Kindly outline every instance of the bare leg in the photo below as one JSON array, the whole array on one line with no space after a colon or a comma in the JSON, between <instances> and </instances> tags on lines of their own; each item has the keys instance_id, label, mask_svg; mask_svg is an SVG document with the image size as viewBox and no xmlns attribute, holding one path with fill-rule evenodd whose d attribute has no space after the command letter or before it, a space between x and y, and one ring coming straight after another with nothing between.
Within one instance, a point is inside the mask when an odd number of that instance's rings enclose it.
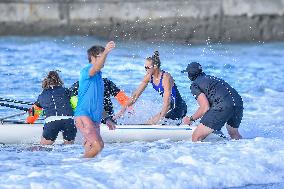
<instances>
[{"instance_id":1,"label":"bare leg","mask_svg":"<svg viewBox=\"0 0 284 189\"><path fill-rule=\"evenodd\" d=\"M100 132L99 125L94 123L89 117L85 116L80 116L75 119L76 123L76 127L79 129L86 141L84 143L85 152L84 157L89 158L95 157L103 148L104 146L104 144L100 135Z\"/></svg>"},{"instance_id":2,"label":"bare leg","mask_svg":"<svg viewBox=\"0 0 284 189\"><path fill-rule=\"evenodd\" d=\"M200 123L194 131L192 135L192 142L202 141L204 139L210 134L214 131L214 130Z\"/></svg>"},{"instance_id":3,"label":"bare leg","mask_svg":"<svg viewBox=\"0 0 284 189\"><path fill-rule=\"evenodd\" d=\"M69 140L64 140L63 144L65 145L74 144L74 140L68 141Z\"/></svg>"},{"instance_id":4,"label":"bare leg","mask_svg":"<svg viewBox=\"0 0 284 189\"><path fill-rule=\"evenodd\" d=\"M55 142L54 141L45 139L46 138L42 137L40 143L42 145L51 145Z\"/></svg>"},{"instance_id":5,"label":"bare leg","mask_svg":"<svg viewBox=\"0 0 284 189\"><path fill-rule=\"evenodd\" d=\"M103 149L104 145L105 144L101 141L95 141L92 143L91 143L87 141L84 145L85 152L84 157L86 158L90 158L94 157Z\"/></svg>"},{"instance_id":6,"label":"bare leg","mask_svg":"<svg viewBox=\"0 0 284 189\"><path fill-rule=\"evenodd\" d=\"M229 135L230 135L231 139L233 139L237 140L242 139L242 137L239 132L238 129L239 128L234 128L227 124L226 123L226 127Z\"/></svg>"}]
</instances>

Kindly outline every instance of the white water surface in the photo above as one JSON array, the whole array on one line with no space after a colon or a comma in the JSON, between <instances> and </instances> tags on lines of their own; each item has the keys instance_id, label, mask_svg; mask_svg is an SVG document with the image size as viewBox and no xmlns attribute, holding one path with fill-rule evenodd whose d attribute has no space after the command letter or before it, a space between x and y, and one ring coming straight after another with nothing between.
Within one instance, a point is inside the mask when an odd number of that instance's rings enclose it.
<instances>
[{"instance_id":1,"label":"white water surface","mask_svg":"<svg viewBox=\"0 0 284 189\"><path fill-rule=\"evenodd\" d=\"M168 43L147 43L146 42L117 42L117 47L109 56L103 72L104 77L108 77L129 95L137 87L144 73L144 60L155 50L159 50L163 69L171 73L183 97L187 102L189 115L193 113L197 106L196 102L189 90L190 82L185 75L179 73L191 61L199 61L207 74L211 74L224 79L240 92L243 98L245 107L243 120L239 130L245 139L238 141L233 141L194 143L188 141L172 142L168 140L163 140L155 142L142 142L107 144L102 152L98 157L89 160L81 158L84 149L80 145L64 146L59 145L43 148L36 145L30 146L0 145L0 188L26 189L98 188L222 188L270 189L284 188L284 115L284 43L216 45L204 45L196 46ZM104 40L88 37L0 37L0 97L29 101L34 101L41 90L41 81L49 70L57 69L61 70L61 75L67 87L78 79L80 68L87 64L86 53L87 48L94 44L106 44ZM149 85L134 109L136 114L120 121L126 123L143 123L161 107L161 99ZM0 117L19 112L14 110L0 107ZM115 102L115 110L119 108Z\"/></svg>"}]
</instances>

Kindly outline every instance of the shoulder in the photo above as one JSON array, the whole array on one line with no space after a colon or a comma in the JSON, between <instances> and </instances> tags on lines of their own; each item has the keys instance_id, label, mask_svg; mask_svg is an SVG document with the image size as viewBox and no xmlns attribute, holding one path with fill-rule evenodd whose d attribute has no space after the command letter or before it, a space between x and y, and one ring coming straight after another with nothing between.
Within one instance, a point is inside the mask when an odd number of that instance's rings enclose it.
<instances>
[{"instance_id":1,"label":"shoulder","mask_svg":"<svg viewBox=\"0 0 284 189\"><path fill-rule=\"evenodd\" d=\"M113 83L110 79L106 78L103 78L103 82L106 84L110 84Z\"/></svg>"},{"instance_id":2,"label":"shoulder","mask_svg":"<svg viewBox=\"0 0 284 189\"><path fill-rule=\"evenodd\" d=\"M78 88L79 84L79 81L75 81L77 82L73 83L71 87Z\"/></svg>"},{"instance_id":3,"label":"shoulder","mask_svg":"<svg viewBox=\"0 0 284 189\"><path fill-rule=\"evenodd\" d=\"M109 90L115 87L116 87L115 83L109 79L107 78L103 78L104 86L104 87L109 89Z\"/></svg>"},{"instance_id":4,"label":"shoulder","mask_svg":"<svg viewBox=\"0 0 284 189\"><path fill-rule=\"evenodd\" d=\"M200 88L199 87L199 85L197 81L196 80L192 82L190 86L190 89L193 90Z\"/></svg>"},{"instance_id":5,"label":"shoulder","mask_svg":"<svg viewBox=\"0 0 284 189\"><path fill-rule=\"evenodd\" d=\"M146 74L143 79L142 82L149 83L151 80L151 75L150 74Z\"/></svg>"},{"instance_id":6,"label":"shoulder","mask_svg":"<svg viewBox=\"0 0 284 189\"><path fill-rule=\"evenodd\" d=\"M171 80L172 78L173 80L173 78L170 73L166 72L164 72L163 78Z\"/></svg>"},{"instance_id":7,"label":"shoulder","mask_svg":"<svg viewBox=\"0 0 284 189\"><path fill-rule=\"evenodd\" d=\"M50 92L50 88L46 89L43 89L39 96L42 96Z\"/></svg>"},{"instance_id":8,"label":"shoulder","mask_svg":"<svg viewBox=\"0 0 284 189\"><path fill-rule=\"evenodd\" d=\"M170 73L166 72L165 72L163 76L163 82L162 80L163 84L169 83L173 83L174 82L173 78Z\"/></svg>"},{"instance_id":9,"label":"shoulder","mask_svg":"<svg viewBox=\"0 0 284 189\"><path fill-rule=\"evenodd\" d=\"M50 96L51 92L50 94L50 89L43 89L41 93L40 93L38 97L38 101L41 101L45 99L49 96Z\"/></svg>"},{"instance_id":10,"label":"shoulder","mask_svg":"<svg viewBox=\"0 0 284 189\"><path fill-rule=\"evenodd\" d=\"M82 69L83 70L89 70L92 66L92 64L87 64L89 65L85 65Z\"/></svg>"},{"instance_id":11,"label":"shoulder","mask_svg":"<svg viewBox=\"0 0 284 189\"><path fill-rule=\"evenodd\" d=\"M54 86L52 90L56 90L61 91L65 90L66 88L62 86L55 86L55 88Z\"/></svg>"},{"instance_id":12,"label":"shoulder","mask_svg":"<svg viewBox=\"0 0 284 189\"><path fill-rule=\"evenodd\" d=\"M86 65L88 66L83 67L80 72L81 74L85 74L88 73L89 69L90 71L91 65Z\"/></svg>"},{"instance_id":13,"label":"shoulder","mask_svg":"<svg viewBox=\"0 0 284 189\"><path fill-rule=\"evenodd\" d=\"M38 98L40 98L46 93L46 89L43 89L39 95L38 94Z\"/></svg>"}]
</instances>

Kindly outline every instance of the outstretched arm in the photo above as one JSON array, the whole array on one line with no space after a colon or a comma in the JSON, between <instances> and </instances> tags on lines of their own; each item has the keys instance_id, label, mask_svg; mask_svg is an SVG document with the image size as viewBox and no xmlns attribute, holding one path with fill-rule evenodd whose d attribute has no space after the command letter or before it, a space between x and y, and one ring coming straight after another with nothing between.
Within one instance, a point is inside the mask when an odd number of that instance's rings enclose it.
<instances>
[{"instance_id":1,"label":"outstretched arm","mask_svg":"<svg viewBox=\"0 0 284 189\"><path fill-rule=\"evenodd\" d=\"M123 115L128 107L132 106L137 100L143 92L147 86L150 80L150 75L147 74L144 78L143 80L137 89L132 95L120 111L119 113L114 116L114 119L117 119Z\"/></svg>"},{"instance_id":2,"label":"outstretched arm","mask_svg":"<svg viewBox=\"0 0 284 189\"><path fill-rule=\"evenodd\" d=\"M132 106L138 99L143 92L147 86L150 80L150 76L148 73L144 78L140 85L139 86L136 90L132 95L126 104L126 107Z\"/></svg>"}]
</instances>

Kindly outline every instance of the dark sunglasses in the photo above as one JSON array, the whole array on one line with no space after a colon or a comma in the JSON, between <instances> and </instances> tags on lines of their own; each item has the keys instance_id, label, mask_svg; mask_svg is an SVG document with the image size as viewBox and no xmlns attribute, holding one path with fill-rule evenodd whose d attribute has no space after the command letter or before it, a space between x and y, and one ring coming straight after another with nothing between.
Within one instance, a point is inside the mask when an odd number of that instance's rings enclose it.
<instances>
[{"instance_id":1,"label":"dark sunglasses","mask_svg":"<svg viewBox=\"0 0 284 189\"><path fill-rule=\"evenodd\" d=\"M153 68L153 66L150 67L146 66L145 67L146 72L147 70Z\"/></svg>"}]
</instances>

